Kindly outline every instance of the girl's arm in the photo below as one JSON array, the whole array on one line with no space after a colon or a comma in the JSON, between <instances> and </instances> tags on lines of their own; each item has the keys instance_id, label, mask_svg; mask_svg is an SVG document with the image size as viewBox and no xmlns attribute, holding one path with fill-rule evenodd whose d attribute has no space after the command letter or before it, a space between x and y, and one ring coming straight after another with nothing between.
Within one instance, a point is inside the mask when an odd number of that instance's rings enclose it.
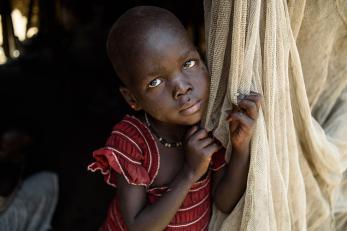
<instances>
[{"instance_id":1,"label":"girl's arm","mask_svg":"<svg viewBox=\"0 0 347 231\"><path fill-rule=\"evenodd\" d=\"M120 210L127 226L129 231L135 230L138 231L143 230L160 231L166 228L180 207L193 183L197 181L204 174L208 168L212 154L220 149L219 145L213 142L213 139L209 138L207 132L193 127L188 133L186 140L185 149L186 161L184 166L169 186L171 190L163 195L160 199L153 204L148 204L146 197L146 188L142 186L135 186L127 183L123 176L117 174L117 197L119 200Z\"/></svg>"},{"instance_id":2,"label":"girl's arm","mask_svg":"<svg viewBox=\"0 0 347 231\"><path fill-rule=\"evenodd\" d=\"M129 231L136 230L163 230L170 222L178 210L194 181L194 177L187 170L183 169L169 186L172 190L166 193L155 203L151 205L147 205L146 190L145 186L136 186L127 183L123 176L119 175L117 178L117 197L119 200L121 214L122 214Z\"/></svg>"},{"instance_id":3,"label":"girl's arm","mask_svg":"<svg viewBox=\"0 0 347 231\"><path fill-rule=\"evenodd\" d=\"M227 119L229 122L230 137L233 151L230 158L229 164L224 168L216 172L213 176L213 195L214 201L218 209L225 213L230 213L234 208L242 196L246 188L250 158L250 141L252 136L255 123L258 116L258 112L262 98L260 94L252 92L250 95L247 95L240 98L238 104L238 109L232 111Z\"/></svg>"},{"instance_id":4,"label":"girl's arm","mask_svg":"<svg viewBox=\"0 0 347 231\"><path fill-rule=\"evenodd\" d=\"M225 213L230 213L235 207L242 196L246 188L249 165L249 155L245 153L241 154L232 153L229 164L225 167L213 173L213 196L215 204L219 210Z\"/></svg>"}]
</instances>

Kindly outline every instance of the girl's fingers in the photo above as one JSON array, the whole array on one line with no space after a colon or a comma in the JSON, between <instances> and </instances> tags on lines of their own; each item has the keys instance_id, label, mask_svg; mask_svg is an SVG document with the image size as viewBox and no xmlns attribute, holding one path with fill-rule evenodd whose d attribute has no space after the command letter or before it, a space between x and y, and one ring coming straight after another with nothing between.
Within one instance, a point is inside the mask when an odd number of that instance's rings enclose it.
<instances>
[{"instance_id":1,"label":"girl's fingers","mask_svg":"<svg viewBox=\"0 0 347 231\"><path fill-rule=\"evenodd\" d=\"M198 126L194 125L196 126L194 126L187 130L189 131L186 132L185 139L191 138L190 137L198 131Z\"/></svg>"},{"instance_id":2,"label":"girl's fingers","mask_svg":"<svg viewBox=\"0 0 347 231\"><path fill-rule=\"evenodd\" d=\"M238 128L236 127L243 126L248 129L252 129L251 128L254 122L254 120L249 117L242 112L235 112L230 115L232 122L230 126L230 128L231 132L232 132Z\"/></svg>"},{"instance_id":3,"label":"girl's fingers","mask_svg":"<svg viewBox=\"0 0 347 231\"><path fill-rule=\"evenodd\" d=\"M205 147L209 145L214 142L215 142L213 138L209 137L208 137L204 139L201 139L199 143L201 144L198 144L202 146L200 147Z\"/></svg>"},{"instance_id":4,"label":"girl's fingers","mask_svg":"<svg viewBox=\"0 0 347 231\"><path fill-rule=\"evenodd\" d=\"M234 122L232 115L233 114L230 114L227 119L227 121L229 124L229 132L231 133L235 133L233 132L237 129L239 122L240 121L235 120Z\"/></svg>"},{"instance_id":5,"label":"girl's fingers","mask_svg":"<svg viewBox=\"0 0 347 231\"><path fill-rule=\"evenodd\" d=\"M196 139L199 140L206 138L208 136L208 132L203 128L199 128L201 129L197 129L197 130L193 135L192 134L190 138L194 139L195 141Z\"/></svg>"},{"instance_id":6,"label":"girl's fingers","mask_svg":"<svg viewBox=\"0 0 347 231\"><path fill-rule=\"evenodd\" d=\"M215 142L212 143L204 148L205 152L205 154L211 157L215 152L219 151L222 147L223 146Z\"/></svg>"},{"instance_id":7,"label":"girl's fingers","mask_svg":"<svg viewBox=\"0 0 347 231\"><path fill-rule=\"evenodd\" d=\"M258 115L258 109L256 103L252 101L247 99L244 99L240 101L238 105L239 105L240 108L244 110L247 115L252 119L254 120L257 119Z\"/></svg>"},{"instance_id":8,"label":"girl's fingers","mask_svg":"<svg viewBox=\"0 0 347 231\"><path fill-rule=\"evenodd\" d=\"M250 95L246 95L245 94L244 99L249 100L255 103L256 105L257 111L259 110L261 103L262 99L262 95L258 93L252 92L252 90Z\"/></svg>"}]
</instances>

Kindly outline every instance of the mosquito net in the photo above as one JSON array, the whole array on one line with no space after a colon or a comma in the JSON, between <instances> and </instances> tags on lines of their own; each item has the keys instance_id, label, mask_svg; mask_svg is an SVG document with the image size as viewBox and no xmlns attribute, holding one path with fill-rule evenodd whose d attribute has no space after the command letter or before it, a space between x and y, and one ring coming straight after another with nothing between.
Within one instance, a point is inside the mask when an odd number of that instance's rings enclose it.
<instances>
[{"instance_id":1,"label":"mosquito net","mask_svg":"<svg viewBox=\"0 0 347 231\"><path fill-rule=\"evenodd\" d=\"M236 102L236 93L247 93L251 90L263 94L263 101L251 146L251 156L247 190L231 214L224 214L215 208L209 230L347 230L347 174L343 175L347 167L347 1L342 0L204 0L207 49L207 61L211 76L210 99L204 122L207 129L213 130L215 135L230 152L231 148L228 138L228 127L225 123L226 111L232 108L232 104Z\"/></svg>"}]
</instances>

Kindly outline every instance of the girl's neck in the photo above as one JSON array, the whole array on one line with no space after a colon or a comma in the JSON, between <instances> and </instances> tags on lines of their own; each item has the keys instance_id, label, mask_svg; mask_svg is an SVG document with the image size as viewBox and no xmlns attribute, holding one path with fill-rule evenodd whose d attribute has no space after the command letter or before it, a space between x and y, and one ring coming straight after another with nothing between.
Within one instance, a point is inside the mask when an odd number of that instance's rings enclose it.
<instances>
[{"instance_id":1,"label":"girl's neck","mask_svg":"<svg viewBox=\"0 0 347 231\"><path fill-rule=\"evenodd\" d=\"M165 123L157 120L147 114L147 118L150 125L158 134L160 136L167 140L172 142L183 141L184 136L188 128L188 126L184 125L173 124L169 123ZM147 122L143 112L143 114L141 117L146 124Z\"/></svg>"}]
</instances>

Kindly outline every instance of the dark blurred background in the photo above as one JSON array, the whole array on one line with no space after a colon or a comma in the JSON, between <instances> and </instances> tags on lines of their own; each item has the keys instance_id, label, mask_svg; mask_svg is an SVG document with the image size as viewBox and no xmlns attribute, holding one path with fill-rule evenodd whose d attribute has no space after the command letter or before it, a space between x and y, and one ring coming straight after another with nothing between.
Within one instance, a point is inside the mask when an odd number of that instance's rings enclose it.
<instances>
[{"instance_id":1,"label":"dark blurred background","mask_svg":"<svg viewBox=\"0 0 347 231\"><path fill-rule=\"evenodd\" d=\"M28 154L25 175L44 170L56 172L59 177L59 200L53 219L53 230L96 230L103 221L110 201L115 193L115 189L105 184L101 175L88 172L87 167L92 160L92 151L103 145L113 126L128 110L117 91L116 76L107 58L105 46L107 33L114 21L126 10L137 5L155 5L168 9L179 17L197 46L204 54L203 8L202 1L194 0L190 1L174 0L157 1L65 0L0 0L0 100L1 110L0 133L12 128L23 130L30 134L34 143Z\"/></svg>"}]
</instances>

